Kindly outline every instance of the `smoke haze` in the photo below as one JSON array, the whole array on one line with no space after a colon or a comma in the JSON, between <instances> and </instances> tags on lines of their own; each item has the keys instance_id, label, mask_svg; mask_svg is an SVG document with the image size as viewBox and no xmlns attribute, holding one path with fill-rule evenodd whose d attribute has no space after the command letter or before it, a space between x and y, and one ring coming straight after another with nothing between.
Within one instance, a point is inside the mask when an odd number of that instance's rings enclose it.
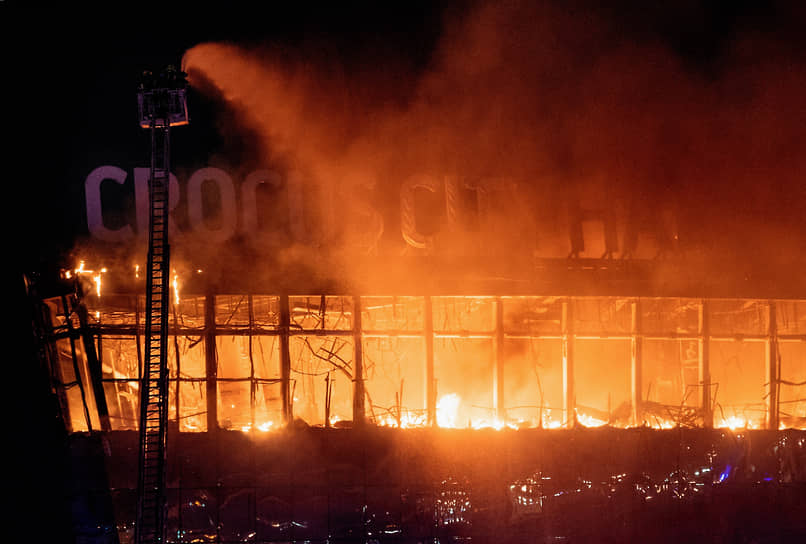
<instances>
[{"instance_id":1,"label":"smoke haze","mask_svg":"<svg viewBox=\"0 0 806 544\"><path fill-rule=\"evenodd\" d=\"M298 52L266 46L245 47L227 43L202 43L188 50L182 62L193 87L219 95L258 139L256 162L302 169L320 196L313 210L336 243L348 245L369 228L359 205L364 194L378 210L396 207L402 185L413 176L459 179L463 206L478 216L482 206L499 254L534 246L549 256L566 256L569 247L567 225L574 218L618 216L620 233L631 227L653 233L658 242L704 258L734 257L768 262L802 257L806 243L803 228L806 107L806 60L787 35L803 18L803 10L787 12L790 31L766 20L767 31L748 31L739 23L717 51L706 55L686 55L639 23L647 19L567 3L479 2L470 9L447 11L443 31L426 67L418 67L401 56L378 58L366 51L353 63L323 47ZM432 240L434 249L490 247L476 229ZM448 219L441 205L436 205L431 220L435 230ZM484 186L485 203L471 193ZM386 225L385 232L399 234L399 225ZM697 17L698 9L691 8L686 17ZM349 224L355 213L363 219Z\"/></svg>"}]
</instances>

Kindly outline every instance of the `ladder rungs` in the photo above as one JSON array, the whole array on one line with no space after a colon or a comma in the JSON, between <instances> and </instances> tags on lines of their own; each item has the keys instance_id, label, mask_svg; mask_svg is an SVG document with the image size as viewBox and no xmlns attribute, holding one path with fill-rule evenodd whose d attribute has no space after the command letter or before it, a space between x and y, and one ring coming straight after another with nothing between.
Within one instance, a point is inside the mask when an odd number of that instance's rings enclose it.
<instances>
[{"instance_id":1,"label":"ladder rungs","mask_svg":"<svg viewBox=\"0 0 806 544\"><path fill-rule=\"evenodd\" d=\"M148 541L156 539L158 525L162 519L161 498L163 488L165 432L163 427L167 414L167 400L165 396L168 376L163 359L167 352L163 342L168 326L166 313L169 307L169 272L167 268L169 249L167 242L169 215L169 173L167 168L158 168L158 164L167 165L167 149L153 149L154 168L150 185L150 230L148 264L146 326L146 358L142 385L144 389L142 400L146 405L142 407L141 464L140 482L145 492L140 501L139 534Z\"/></svg>"}]
</instances>

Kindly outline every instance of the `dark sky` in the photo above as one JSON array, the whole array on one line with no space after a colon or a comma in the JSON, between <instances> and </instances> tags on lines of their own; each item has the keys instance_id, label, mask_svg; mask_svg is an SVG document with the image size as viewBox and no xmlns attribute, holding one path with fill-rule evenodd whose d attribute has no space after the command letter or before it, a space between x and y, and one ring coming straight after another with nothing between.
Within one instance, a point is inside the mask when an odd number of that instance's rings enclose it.
<instances>
[{"instance_id":1,"label":"dark sky","mask_svg":"<svg viewBox=\"0 0 806 544\"><path fill-rule=\"evenodd\" d=\"M189 4L165 8L158 3L116 4L61 3L57 9L28 2L9 0L0 3L6 72L5 127L12 144L5 157L6 185L15 191L6 213L19 212L15 230L22 233L21 255L27 267L47 262L52 254L69 245L75 226L76 206L82 207L83 181L89 165L141 162L147 151L146 140L136 124L135 88L137 76L144 70L180 63L184 51L201 42L224 41L250 45L264 44L317 51L344 63L383 62L391 57L415 70L427 66L445 17L463 13L473 2L321 2L257 3L259 10L250 3ZM757 2L736 0L721 2L637 0L611 3L607 9L598 7L599 2L561 2L578 7L581 18L587 10L601 12L635 40L659 40L668 45L689 69L705 76L718 72L723 47L738 33L755 30L797 46L804 12L797 2ZM211 153L222 141L212 120L214 105L200 96L191 113L192 125L179 139L177 152Z\"/></svg>"}]
</instances>

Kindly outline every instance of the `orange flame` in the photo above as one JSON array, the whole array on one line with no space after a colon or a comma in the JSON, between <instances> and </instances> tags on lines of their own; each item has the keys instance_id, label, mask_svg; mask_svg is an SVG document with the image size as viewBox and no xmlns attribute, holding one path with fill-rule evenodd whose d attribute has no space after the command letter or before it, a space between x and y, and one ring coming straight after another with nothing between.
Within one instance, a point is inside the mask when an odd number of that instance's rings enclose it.
<instances>
[{"instance_id":1,"label":"orange flame","mask_svg":"<svg viewBox=\"0 0 806 544\"><path fill-rule=\"evenodd\" d=\"M437 424L439 427L450 428L457 428L457 422L458 410L461 403L461 397L455 393L451 393L442 396L437 403L436 412Z\"/></svg>"},{"instance_id":2,"label":"orange flame","mask_svg":"<svg viewBox=\"0 0 806 544\"><path fill-rule=\"evenodd\" d=\"M95 287L95 293L97 297L101 297L102 287L102 274L106 273L107 269L103 267L97 272L92 269L87 269L84 260L80 260L79 265L73 271L76 276L85 275L90 275ZM68 270L65 274L66 279L70 279L72 275Z\"/></svg>"},{"instance_id":3,"label":"orange flame","mask_svg":"<svg viewBox=\"0 0 806 544\"><path fill-rule=\"evenodd\" d=\"M174 293L174 301L177 306L180 302L179 289L179 284L178 275L174 269L174 273L172 281L172 285Z\"/></svg>"}]
</instances>

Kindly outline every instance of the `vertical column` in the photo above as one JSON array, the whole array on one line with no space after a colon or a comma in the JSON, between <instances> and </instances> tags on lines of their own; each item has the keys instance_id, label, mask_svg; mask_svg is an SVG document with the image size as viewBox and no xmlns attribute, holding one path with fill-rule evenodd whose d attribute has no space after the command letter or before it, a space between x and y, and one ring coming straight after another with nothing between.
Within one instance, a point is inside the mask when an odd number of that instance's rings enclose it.
<instances>
[{"instance_id":1,"label":"vertical column","mask_svg":"<svg viewBox=\"0 0 806 544\"><path fill-rule=\"evenodd\" d=\"M643 423L642 402L642 362L643 340L641 336L641 318L639 300L637 299L631 303L631 392L632 414L633 425L640 425Z\"/></svg>"},{"instance_id":2,"label":"vertical column","mask_svg":"<svg viewBox=\"0 0 806 544\"><path fill-rule=\"evenodd\" d=\"M249 294L247 297L248 307L248 351L250 366L250 428L253 429L256 427L256 408L257 388L255 372L255 368L253 354L253 331L255 324L253 295Z\"/></svg>"},{"instance_id":3,"label":"vertical column","mask_svg":"<svg viewBox=\"0 0 806 544\"><path fill-rule=\"evenodd\" d=\"M425 389L427 421L427 425L432 426L436 425L436 389L434 368L433 329L433 324L432 303L430 294L424 297L424 325L425 347L425 367L426 382Z\"/></svg>"},{"instance_id":4,"label":"vertical column","mask_svg":"<svg viewBox=\"0 0 806 544\"><path fill-rule=\"evenodd\" d=\"M713 428L713 415L711 391L710 358L710 337L709 314L709 303L704 298L701 302L699 310L698 344L699 358L699 381L701 389L701 406L703 417L703 425L707 428Z\"/></svg>"},{"instance_id":5,"label":"vertical column","mask_svg":"<svg viewBox=\"0 0 806 544\"><path fill-rule=\"evenodd\" d=\"M101 364L96 347L94 339L89 327L89 317L87 308L83 300L83 293L80 292L77 299L77 303L74 309L79 318L80 332L85 353L90 381L102 431L111 431L111 426L108 408L103 385ZM97 339L100 347L101 337L100 334Z\"/></svg>"},{"instance_id":6,"label":"vertical column","mask_svg":"<svg viewBox=\"0 0 806 544\"><path fill-rule=\"evenodd\" d=\"M68 434L72 434L74 431L70 414L70 409L66 393L66 386L59 359L58 343L55 339L57 328L61 328L54 321L47 306L32 286L32 292L37 302L34 314L35 331L38 339L51 338L48 342L42 342L41 355L48 362L43 370L47 369L46 374L54 385L53 394L57 397L59 407L57 411L61 414L60 418ZM28 284L30 280L26 277L26 288L34 283ZM142 371L139 366L138 372Z\"/></svg>"},{"instance_id":7,"label":"vertical column","mask_svg":"<svg viewBox=\"0 0 806 544\"><path fill-rule=\"evenodd\" d=\"M362 309L360 296L353 296L353 323L354 357L353 396L353 425L359 425L365 424L365 387L363 365L362 322Z\"/></svg>"},{"instance_id":8,"label":"vertical column","mask_svg":"<svg viewBox=\"0 0 806 544\"><path fill-rule=\"evenodd\" d=\"M290 320L290 315L289 298L287 294L282 294L279 299L279 329L281 370L281 399L285 423L290 424L293 420L293 400L291 394L290 380L291 372L289 342Z\"/></svg>"},{"instance_id":9,"label":"vertical column","mask_svg":"<svg viewBox=\"0 0 806 544\"><path fill-rule=\"evenodd\" d=\"M215 327L215 296L212 292L208 291L205 300L205 324L204 337L206 372L206 384L207 422L208 432L218 431L217 406L217 353Z\"/></svg>"},{"instance_id":10,"label":"vertical column","mask_svg":"<svg viewBox=\"0 0 806 544\"><path fill-rule=\"evenodd\" d=\"M78 352L76 346L75 332L73 326L70 313L70 307L67 297L63 295L61 298L64 311L64 316L69 332L68 336L71 348L71 355L75 377L74 384L78 386L82 402L87 429L90 433L93 431L92 419L88 405L88 400L80 368Z\"/></svg>"},{"instance_id":11,"label":"vertical column","mask_svg":"<svg viewBox=\"0 0 806 544\"><path fill-rule=\"evenodd\" d=\"M496 297L495 304L495 325L494 348L494 374L493 378L494 386L493 397L496 417L497 421L503 423L506 419L506 414L504 400L504 336L503 313L503 302L501 297Z\"/></svg>"},{"instance_id":12,"label":"vertical column","mask_svg":"<svg viewBox=\"0 0 806 544\"><path fill-rule=\"evenodd\" d=\"M563 424L568 428L573 428L576 422L575 405L574 370L573 362L574 358L573 310L573 300L569 298L563 301L562 306L561 331L562 331L562 354L563 400Z\"/></svg>"},{"instance_id":13,"label":"vertical column","mask_svg":"<svg viewBox=\"0 0 806 544\"><path fill-rule=\"evenodd\" d=\"M777 430L779 427L779 377L778 359L779 361L777 334L777 316L775 302L771 300L768 303L768 336L766 342L765 356L767 384L766 407L767 416L766 421L767 429Z\"/></svg>"}]
</instances>

